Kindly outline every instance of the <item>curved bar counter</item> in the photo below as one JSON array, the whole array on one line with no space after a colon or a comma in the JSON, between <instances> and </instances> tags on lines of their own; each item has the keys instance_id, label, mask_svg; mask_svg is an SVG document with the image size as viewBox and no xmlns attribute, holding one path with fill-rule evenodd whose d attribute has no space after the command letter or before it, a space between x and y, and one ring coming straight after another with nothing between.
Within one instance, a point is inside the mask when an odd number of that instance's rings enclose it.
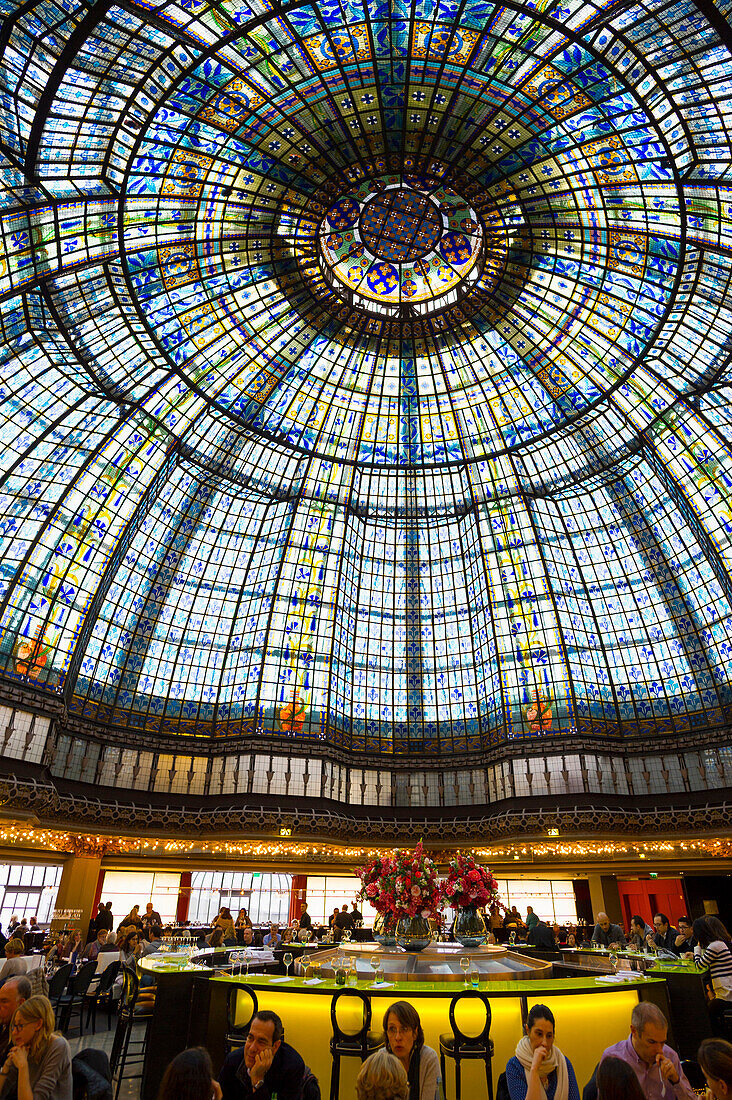
<instances>
[{"instance_id":1,"label":"curved bar counter","mask_svg":"<svg viewBox=\"0 0 732 1100\"><path fill-rule=\"evenodd\" d=\"M448 1011L451 997L464 988L458 960L464 955L503 968L503 973L480 979L479 989L489 997L492 1013L491 1037L495 1044L494 1083L514 1051L529 1007L537 1002L549 1005L557 1018L557 1044L573 1062L581 1088L588 1080L603 1049L628 1034L631 1009L640 1000L652 1000L669 1016L665 978L632 975L632 980L619 983L608 976L552 978L550 964L500 949L452 950L458 962L457 973L412 974L412 980L394 980L375 988L368 963L376 945L349 945L345 951L339 948L313 952L308 959L322 963L318 979L292 975L222 973L204 964L214 954L218 963L226 953L204 951L193 956L194 962L150 956L140 963L141 971L157 978L157 995L141 1093L143 1100L154 1100L162 1073L169 1060L188 1045L203 1044L209 1049L216 1070L224 1059L228 1000L232 985L248 984L256 993L260 1007L276 1011L284 1021L287 1041L297 1048L320 1081L322 1095L327 1095L330 1078L331 997L338 990L331 972L333 956L359 956L357 988L368 995L372 1008L372 1030L379 1030L383 1014L391 1003L402 998L413 1004L422 1019L427 1044L439 1050L439 1035L449 1031ZM481 1064L466 1063L463 1068L463 1094L485 1097L485 1080ZM353 1097L359 1059L345 1059L341 1068L341 1097ZM452 968L453 960L436 944L437 960L425 955L422 967ZM397 949L386 949L395 966L420 968L419 962ZM452 1071L448 1064L447 1096L454 1095ZM470 1030L467 1016L459 1021Z\"/></svg>"}]
</instances>

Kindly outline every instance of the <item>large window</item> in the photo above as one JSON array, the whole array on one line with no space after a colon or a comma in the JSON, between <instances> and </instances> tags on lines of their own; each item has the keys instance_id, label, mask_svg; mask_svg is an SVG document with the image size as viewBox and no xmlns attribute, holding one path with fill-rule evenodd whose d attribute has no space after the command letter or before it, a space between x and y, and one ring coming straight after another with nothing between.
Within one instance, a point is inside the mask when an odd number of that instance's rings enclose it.
<instances>
[{"instance_id":1,"label":"large window","mask_svg":"<svg viewBox=\"0 0 732 1100\"><path fill-rule=\"evenodd\" d=\"M271 874L253 872L216 871L199 871L192 874L189 910L189 920L193 923L207 924L216 916L221 906L229 906L235 920L240 908L246 908L253 923L276 922L282 924L288 921L292 875L279 873Z\"/></svg>"},{"instance_id":2,"label":"large window","mask_svg":"<svg viewBox=\"0 0 732 1100\"><path fill-rule=\"evenodd\" d=\"M15 913L21 920L35 915L40 925L50 922L57 895L62 869L60 865L22 864L0 864L0 924L4 928Z\"/></svg>"},{"instance_id":3,"label":"large window","mask_svg":"<svg viewBox=\"0 0 732 1100\"><path fill-rule=\"evenodd\" d=\"M106 871L104 877L102 891L102 901L112 901L112 909L116 924L137 904L143 913L147 901L152 901L155 909L159 912L164 923L173 921L176 915L180 884L180 873L132 871Z\"/></svg>"},{"instance_id":4,"label":"large window","mask_svg":"<svg viewBox=\"0 0 732 1100\"><path fill-rule=\"evenodd\" d=\"M314 922L326 924L337 905L340 909L344 903L350 908L360 887L359 879L355 876L307 876L307 896L308 910ZM356 902L363 915L365 925L371 925L377 912L367 903Z\"/></svg>"},{"instance_id":5,"label":"large window","mask_svg":"<svg viewBox=\"0 0 732 1100\"><path fill-rule=\"evenodd\" d=\"M512 880L498 879L498 887L502 901L509 907L515 905L525 919L527 905L531 905L540 919L561 924L568 922L574 923L577 919L575 896L571 880L538 880L520 879Z\"/></svg>"}]
</instances>

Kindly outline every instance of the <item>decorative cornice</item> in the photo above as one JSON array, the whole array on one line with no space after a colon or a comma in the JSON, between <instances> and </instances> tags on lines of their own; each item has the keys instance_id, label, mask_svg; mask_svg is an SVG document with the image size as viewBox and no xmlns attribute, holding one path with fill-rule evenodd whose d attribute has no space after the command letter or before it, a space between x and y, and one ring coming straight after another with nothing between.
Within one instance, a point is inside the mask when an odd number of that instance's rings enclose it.
<instances>
[{"instance_id":1,"label":"decorative cornice","mask_svg":"<svg viewBox=\"0 0 732 1100\"><path fill-rule=\"evenodd\" d=\"M493 808L487 805L475 806L471 812L452 816L444 809L439 816L413 813L396 818L377 807L364 808L360 815L303 802L303 807L277 807L250 799L229 799L225 805L212 799L200 799L195 807L180 799L177 804L152 805L141 791L133 801L125 791L118 800L59 791L53 784L7 774L1 782L6 796L5 814L33 812L43 825L75 832L88 829L146 836L206 837L221 834L230 838L290 836L294 839L371 845L412 844L421 839L436 850L498 842L555 835L557 828L563 837L632 836L704 836L729 834L732 805L725 800L715 804L692 805L682 794L675 804L639 806L637 798L609 798L591 807L533 799L530 808L518 808L509 800Z\"/></svg>"}]
</instances>

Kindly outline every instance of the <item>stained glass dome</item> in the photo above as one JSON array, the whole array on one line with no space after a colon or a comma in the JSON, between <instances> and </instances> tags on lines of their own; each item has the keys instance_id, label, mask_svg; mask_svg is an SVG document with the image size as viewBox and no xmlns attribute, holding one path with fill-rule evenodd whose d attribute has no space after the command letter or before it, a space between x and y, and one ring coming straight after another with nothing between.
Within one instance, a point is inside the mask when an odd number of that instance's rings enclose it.
<instances>
[{"instance_id":1,"label":"stained glass dome","mask_svg":"<svg viewBox=\"0 0 732 1100\"><path fill-rule=\"evenodd\" d=\"M728 5L689 2L421 0L104 0L3 3L2 511L0 640L3 692L57 707L74 729L147 737L318 741L358 754L478 754L515 739L530 743L713 737L730 721L732 607L730 343L732 179Z\"/></svg>"}]
</instances>

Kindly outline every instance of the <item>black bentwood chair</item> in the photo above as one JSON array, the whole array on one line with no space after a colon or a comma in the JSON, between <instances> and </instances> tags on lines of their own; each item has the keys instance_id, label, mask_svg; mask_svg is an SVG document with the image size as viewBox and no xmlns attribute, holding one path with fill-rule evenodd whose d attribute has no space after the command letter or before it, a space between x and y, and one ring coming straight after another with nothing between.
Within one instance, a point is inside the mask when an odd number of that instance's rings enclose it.
<instances>
[{"instance_id":1,"label":"black bentwood chair","mask_svg":"<svg viewBox=\"0 0 732 1100\"><path fill-rule=\"evenodd\" d=\"M446 1090L446 1058L455 1059L455 1100L461 1099L461 1061L482 1059L485 1066L486 1081L489 1100L493 1100L492 1063L494 1045L489 1036L492 1016L489 1002L486 995L476 990L466 990L453 996L449 1008L449 1020L453 1034L441 1034L439 1040L441 1068L443 1083ZM484 1023L479 1033L471 1035L464 1033L456 1022L456 1006L468 1000L479 1000L484 1006Z\"/></svg>"},{"instance_id":2,"label":"black bentwood chair","mask_svg":"<svg viewBox=\"0 0 732 1100\"><path fill-rule=\"evenodd\" d=\"M232 1049L241 1047L245 1042L250 1028L251 1022L258 1010L258 1000L255 990L249 985L245 983L240 983L232 986L228 994L227 1009L227 1032L225 1038L226 1050L228 1054Z\"/></svg>"},{"instance_id":3,"label":"black bentwood chair","mask_svg":"<svg viewBox=\"0 0 732 1100\"><path fill-rule=\"evenodd\" d=\"M339 1093L340 1059L344 1057L358 1057L362 1062L372 1053L384 1045L383 1035L369 1031L372 1014L370 998L360 990L348 987L340 990L333 995L331 1003L331 1018L333 1033L330 1043L332 1062L330 1090L330 1100L338 1100ZM352 1005L348 1006L351 1011L356 1007L356 1021L360 1020L360 1025L356 1022L354 1027L341 1026L338 1016L339 1008L347 1007L344 998L360 1001L360 1005Z\"/></svg>"}]
</instances>

